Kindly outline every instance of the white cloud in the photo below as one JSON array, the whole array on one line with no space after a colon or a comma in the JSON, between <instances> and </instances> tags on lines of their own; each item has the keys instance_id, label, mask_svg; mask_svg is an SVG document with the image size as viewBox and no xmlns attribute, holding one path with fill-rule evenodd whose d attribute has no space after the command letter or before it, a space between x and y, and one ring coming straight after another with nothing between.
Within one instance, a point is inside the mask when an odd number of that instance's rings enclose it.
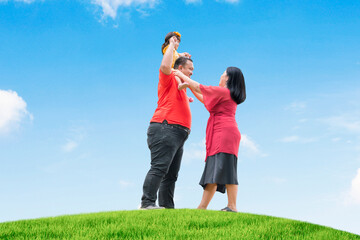
<instances>
[{"instance_id":1,"label":"white cloud","mask_svg":"<svg viewBox=\"0 0 360 240\"><path fill-rule=\"evenodd\" d=\"M27 110L27 105L25 101L15 92L11 90L6 91L4 90L0 90L0 133L7 133L14 129L18 127L22 120L27 117L32 121L33 117Z\"/></svg>"},{"instance_id":2,"label":"white cloud","mask_svg":"<svg viewBox=\"0 0 360 240\"><path fill-rule=\"evenodd\" d=\"M259 149L258 145L247 135L246 134L242 134L241 136L240 147L240 153L244 152L245 155L250 156L256 156L265 157L268 155L263 153L259 150Z\"/></svg>"},{"instance_id":3,"label":"white cloud","mask_svg":"<svg viewBox=\"0 0 360 240\"><path fill-rule=\"evenodd\" d=\"M287 182L287 179L283 178L275 177L271 178L269 180L277 184L283 184Z\"/></svg>"},{"instance_id":4,"label":"white cloud","mask_svg":"<svg viewBox=\"0 0 360 240\"><path fill-rule=\"evenodd\" d=\"M120 179L119 184L121 188L126 188L131 186L134 185L132 182L124 181L125 180L121 180Z\"/></svg>"},{"instance_id":5,"label":"white cloud","mask_svg":"<svg viewBox=\"0 0 360 240\"><path fill-rule=\"evenodd\" d=\"M332 128L337 129L343 129L348 131L352 133L360 133L360 121L358 120L359 118L358 119L355 112L353 115L352 113L352 117L348 117L344 115L340 116L329 117L329 118L319 120L327 124Z\"/></svg>"},{"instance_id":6,"label":"white cloud","mask_svg":"<svg viewBox=\"0 0 360 240\"><path fill-rule=\"evenodd\" d=\"M185 3L188 4L193 4L202 3L202 0L185 0Z\"/></svg>"},{"instance_id":7,"label":"white cloud","mask_svg":"<svg viewBox=\"0 0 360 240\"><path fill-rule=\"evenodd\" d=\"M241 145L243 148L248 150L254 153L258 153L259 151L259 150L254 142L245 134L243 134L242 137L241 141Z\"/></svg>"},{"instance_id":8,"label":"white cloud","mask_svg":"<svg viewBox=\"0 0 360 240\"><path fill-rule=\"evenodd\" d=\"M289 137L285 137L280 140L282 142L288 143L293 142L295 142L299 140L299 137L297 136L287 136Z\"/></svg>"},{"instance_id":9,"label":"white cloud","mask_svg":"<svg viewBox=\"0 0 360 240\"><path fill-rule=\"evenodd\" d=\"M204 161L206 157L206 147L205 143L206 143L205 137L204 139L198 142L194 143L191 143L188 147L187 145L185 151L184 149L184 154L183 159L184 163L188 163L194 160L199 161ZM242 134L240 144L239 155L243 154L249 157L264 157L268 156L268 155L261 152L257 144L250 138L245 134Z\"/></svg>"},{"instance_id":10,"label":"white cloud","mask_svg":"<svg viewBox=\"0 0 360 240\"><path fill-rule=\"evenodd\" d=\"M230 3L234 3L232 4L240 2L240 0L215 0L218 2L223 2Z\"/></svg>"},{"instance_id":11,"label":"white cloud","mask_svg":"<svg viewBox=\"0 0 360 240\"><path fill-rule=\"evenodd\" d=\"M161 0L91 0L91 4L99 6L102 10L103 14L103 18L111 17L113 19L117 18L118 13L118 9L122 7L125 8L135 7L137 12L138 12L144 17L149 16L149 12L145 11L144 12L144 8L153 8ZM6 3L12 1L17 2L21 2L29 4L39 0L0 0L0 3ZM197 4L202 3L202 0L184 0L186 4ZM218 2L223 2L233 4L240 2L239 0L215 0ZM129 13L123 13L125 16Z\"/></svg>"},{"instance_id":12,"label":"white cloud","mask_svg":"<svg viewBox=\"0 0 360 240\"><path fill-rule=\"evenodd\" d=\"M64 152L72 152L78 145L78 143L73 140L67 140L67 143L65 145L64 144L62 148Z\"/></svg>"},{"instance_id":13,"label":"white cloud","mask_svg":"<svg viewBox=\"0 0 360 240\"><path fill-rule=\"evenodd\" d=\"M35 1L36 0L16 0L14 1L18 2L31 3Z\"/></svg>"},{"instance_id":14,"label":"white cloud","mask_svg":"<svg viewBox=\"0 0 360 240\"><path fill-rule=\"evenodd\" d=\"M338 142L342 139L338 137L337 137L330 139L334 142Z\"/></svg>"},{"instance_id":15,"label":"white cloud","mask_svg":"<svg viewBox=\"0 0 360 240\"><path fill-rule=\"evenodd\" d=\"M185 163L188 163L194 160L199 161L205 161L206 153L206 151L205 138L200 141L195 143L191 143L189 146L188 145L184 151L183 159Z\"/></svg>"},{"instance_id":16,"label":"white cloud","mask_svg":"<svg viewBox=\"0 0 360 240\"><path fill-rule=\"evenodd\" d=\"M346 200L346 203L351 204L360 204L360 167L357 171L357 174L353 180L352 179L350 191Z\"/></svg>"},{"instance_id":17,"label":"white cloud","mask_svg":"<svg viewBox=\"0 0 360 240\"><path fill-rule=\"evenodd\" d=\"M116 18L119 7L128 7L132 6L139 7L148 7L152 8L158 1L159 0L92 0L92 3L101 7L103 12L104 17L108 17L108 16L114 19Z\"/></svg>"},{"instance_id":18,"label":"white cloud","mask_svg":"<svg viewBox=\"0 0 360 240\"><path fill-rule=\"evenodd\" d=\"M315 138L303 138L296 135L292 135L294 136L288 136L283 138L279 140L280 142L289 143L296 142L305 143L309 143L317 141Z\"/></svg>"},{"instance_id":19,"label":"white cloud","mask_svg":"<svg viewBox=\"0 0 360 240\"><path fill-rule=\"evenodd\" d=\"M303 113L307 106L308 105L304 102L296 101L294 102L293 102L287 106L286 105L285 110L291 111L297 113L295 114L299 114Z\"/></svg>"},{"instance_id":20,"label":"white cloud","mask_svg":"<svg viewBox=\"0 0 360 240\"><path fill-rule=\"evenodd\" d=\"M150 16L149 12L146 11L142 9L136 9L136 10L142 17L146 17Z\"/></svg>"},{"instance_id":21,"label":"white cloud","mask_svg":"<svg viewBox=\"0 0 360 240\"><path fill-rule=\"evenodd\" d=\"M65 153L69 153L75 150L79 145L86 135L86 131L85 127L81 126L82 127L74 127L69 130L68 135L69 135L67 139L65 144L61 147L62 149Z\"/></svg>"},{"instance_id":22,"label":"white cloud","mask_svg":"<svg viewBox=\"0 0 360 240\"><path fill-rule=\"evenodd\" d=\"M14 0L15 2L19 2L30 3L34 2L36 0ZM2 2L8 2L12 0L0 0L0 4Z\"/></svg>"}]
</instances>

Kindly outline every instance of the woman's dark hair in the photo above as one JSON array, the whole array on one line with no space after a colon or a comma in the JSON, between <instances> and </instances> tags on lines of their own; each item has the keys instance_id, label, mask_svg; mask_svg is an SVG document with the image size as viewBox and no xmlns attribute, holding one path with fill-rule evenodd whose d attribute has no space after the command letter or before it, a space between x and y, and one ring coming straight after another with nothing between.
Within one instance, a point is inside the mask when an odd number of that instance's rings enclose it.
<instances>
[{"instance_id":1,"label":"woman's dark hair","mask_svg":"<svg viewBox=\"0 0 360 240\"><path fill-rule=\"evenodd\" d=\"M181 39L179 35L178 35L174 32L170 32L165 36L165 40L163 44L162 45L161 51L163 55L163 49L167 46L168 46L170 42L170 38L174 36L176 36L180 43Z\"/></svg>"},{"instance_id":2,"label":"woman's dark hair","mask_svg":"<svg viewBox=\"0 0 360 240\"><path fill-rule=\"evenodd\" d=\"M244 77L240 69L236 67L228 67L226 71L227 77L228 75L227 87L230 91L231 98L238 104L239 104L245 101L246 97L246 93Z\"/></svg>"}]
</instances>

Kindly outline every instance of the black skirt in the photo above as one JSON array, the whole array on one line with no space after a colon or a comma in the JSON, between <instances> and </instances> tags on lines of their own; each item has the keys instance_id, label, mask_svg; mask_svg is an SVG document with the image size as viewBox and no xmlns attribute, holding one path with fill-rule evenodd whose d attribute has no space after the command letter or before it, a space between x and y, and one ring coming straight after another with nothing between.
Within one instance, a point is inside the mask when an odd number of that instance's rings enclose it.
<instances>
[{"instance_id":1,"label":"black skirt","mask_svg":"<svg viewBox=\"0 0 360 240\"><path fill-rule=\"evenodd\" d=\"M237 174L237 158L235 155L226 153L219 153L214 155L207 158L203 174L199 184L205 189L207 184L217 184L217 191L222 192L220 193L225 193L226 188L225 184L233 184L238 185Z\"/></svg>"}]
</instances>

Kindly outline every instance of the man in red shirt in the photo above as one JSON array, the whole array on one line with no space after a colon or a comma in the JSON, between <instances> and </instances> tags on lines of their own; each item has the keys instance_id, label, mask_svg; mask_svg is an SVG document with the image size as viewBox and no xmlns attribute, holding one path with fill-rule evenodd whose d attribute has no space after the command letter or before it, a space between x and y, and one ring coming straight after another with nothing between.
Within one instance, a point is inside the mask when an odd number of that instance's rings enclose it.
<instances>
[{"instance_id":1,"label":"man in red shirt","mask_svg":"<svg viewBox=\"0 0 360 240\"><path fill-rule=\"evenodd\" d=\"M173 59L173 54L175 47L179 44L178 40L175 36L170 39L170 44L163 57L160 68L158 88L158 105L152 118L147 133L147 140L148 146L151 152L151 167L146 176L143 186L143 195L141 199L141 209L151 209L174 208L174 203L173 199L174 195L175 183L177 179L183 153L183 146L190 133L191 123L191 115L188 98L186 94L186 89L178 90L178 85L171 67ZM174 64L174 69L177 69L189 77L191 76L194 68L192 60L186 57L179 57ZM157 196L158 191L159 207L155 204Z\"/></svg>"}]
</instances>

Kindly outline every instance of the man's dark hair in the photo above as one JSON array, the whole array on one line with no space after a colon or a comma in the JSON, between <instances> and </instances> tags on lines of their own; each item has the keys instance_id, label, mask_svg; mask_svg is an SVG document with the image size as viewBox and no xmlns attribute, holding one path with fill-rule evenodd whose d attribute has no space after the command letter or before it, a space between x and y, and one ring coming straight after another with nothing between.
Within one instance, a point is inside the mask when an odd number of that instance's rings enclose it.
<instances>
[{"instance_id":1,"label":"man's dark hair","mask_svg":"<svg viewBox=\"0 0 360 240\"><path fill-rule=\"evenodd\" d=\"M193 62L193 60L189 58L185 57L180 57L175 61L174 65L174 69L178 69L178 68L180 65L185 66L188 60L189 61Z\"/></svg>"},{"instance_id":2,"label":"man's dark hair","mask_svg":"<svg viewBox=\"0 0 360 240\"><path fill-rule=\"evenodd\" d=\"M245 101L246 97L245 83L243 74L239 68L235 67L228 67L226 71L227 77L228 75L227 87L230 91L231 98L238 104L239 104Z\"/></svg>"}]
</instances>

